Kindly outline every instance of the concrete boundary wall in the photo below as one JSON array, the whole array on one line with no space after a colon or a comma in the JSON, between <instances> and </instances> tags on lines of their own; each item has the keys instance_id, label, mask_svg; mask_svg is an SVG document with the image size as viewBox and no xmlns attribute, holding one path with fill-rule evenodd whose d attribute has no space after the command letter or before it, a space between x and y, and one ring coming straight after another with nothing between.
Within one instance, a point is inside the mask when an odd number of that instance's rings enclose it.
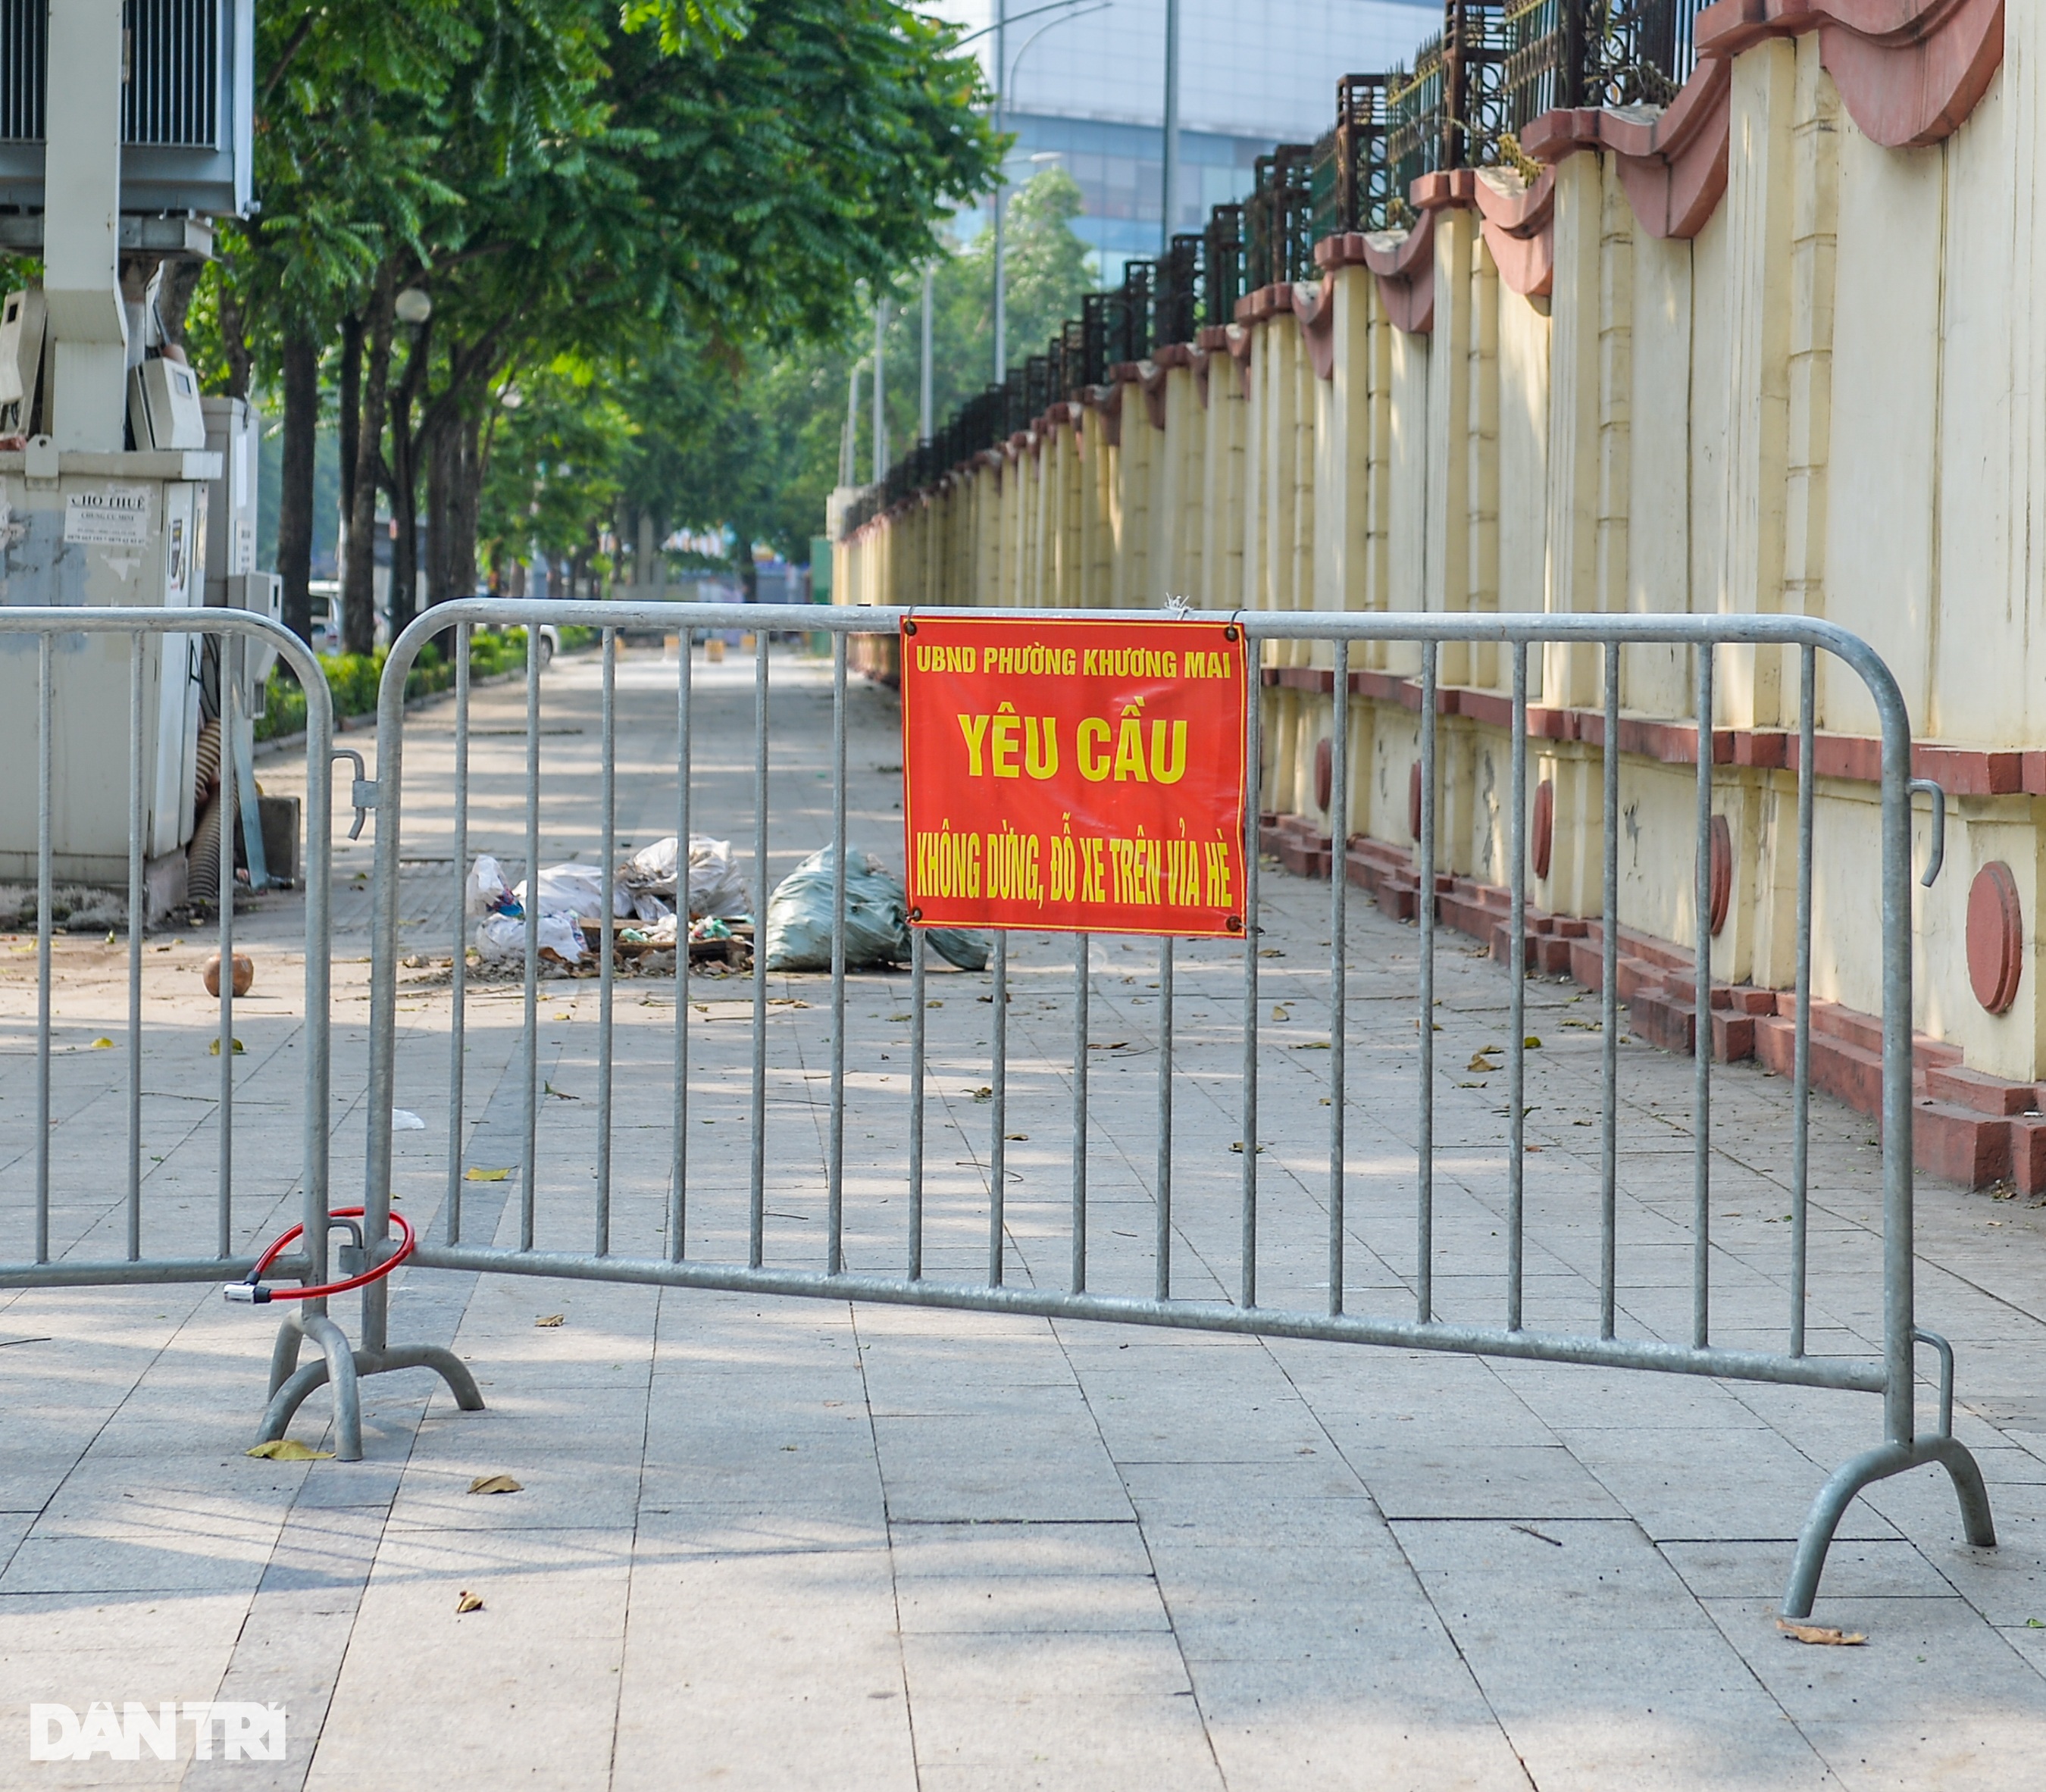
<instances>
[{"instance_id":1,"label":"concrete boundary wall","mask_svg":"<svg viewBox=\"0 0 2046 1792\"><path fill-rule=\"evenodd\" d=\"M1969 0L1727 0L1699 16L1700 73L1664 114L1552 113L1525 134L1540 170L1456 169L1416 183L1412 230L1319 243L1320 280L1250 294L1233 322L1125 367L836 545L834 596L844 603L1155 606L1178 594L1206 608L1796 612L1827 616L1875 644L1907 693L1924 774L1950 793L1944 874L1918 898L1917 1026L1990 1077L2026 1083L2046 1076L2046 336L2032 308L2046 267L2046 9ZM1716 977L1770 991L1790 982L1799 677L1778 651L1735 650L1719 658L1716 715L1732 890L1714 949ZM1268 647L1264 810L1307 836L1405 846L1415 749L1412 650L1373 645L1352 661L1350 813L1326 810L1332 703L1325 647ZM1623 923L1683 947L1695 937L1687 748L1695 671L1685 648L1627 649ZM1870 926L1877 902L1871 715L1851 680L1820 674L1815 994L1853 1010L1880 1007ZM1552 646L1531 670L1547 869L1531 894L1550 914L1596 914L1600 666L1595 651ZM1496 648L1447 648L1442 675L1457 721L1442 736L1444 869L1487 883L1504 882L1507 659ZM1992 863L2008 867L2023 967L2014 1003L1989 1013L1969 975L1971 892Z\"/></svg>"}]
</instances>

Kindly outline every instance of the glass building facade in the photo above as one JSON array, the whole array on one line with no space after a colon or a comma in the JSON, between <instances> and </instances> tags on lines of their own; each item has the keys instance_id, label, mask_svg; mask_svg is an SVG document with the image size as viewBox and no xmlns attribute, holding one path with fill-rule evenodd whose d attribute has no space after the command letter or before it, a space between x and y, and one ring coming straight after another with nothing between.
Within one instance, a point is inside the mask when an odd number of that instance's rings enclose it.
<instances>
[{"instance_id":1,"label":"glass building facade","mask_svg":"<svg viewBox=\"0 0 2046 1792\"><path fill-rule=\"evenodd\" d=\"M1161 245L1164 0L1078 0L1071 6L1044 7L1041 0L1009 0L1006 43L1009 87L1003 125L1017 139L1006 167L1009 180L1018 183L1052 161L1065 167L1080 186L1085 208L1075 228L1099 257L1102 280L1115 281L1126 258L1156 254ZM1269 0L1250 8L1235 0L1180 0L1180 174L1174 230L1199 229L1210 207L1247 193L1256 158L1281 141L1312 141L1329 126L1340 76L1410 63L1418 44L1442 25L1440 0ZM997 84L993 0L950 0L936 10L972 33L991 86ZM986 208L960 215L956 230L963 240L986 226Z\"/></svg>"}]
</instances>

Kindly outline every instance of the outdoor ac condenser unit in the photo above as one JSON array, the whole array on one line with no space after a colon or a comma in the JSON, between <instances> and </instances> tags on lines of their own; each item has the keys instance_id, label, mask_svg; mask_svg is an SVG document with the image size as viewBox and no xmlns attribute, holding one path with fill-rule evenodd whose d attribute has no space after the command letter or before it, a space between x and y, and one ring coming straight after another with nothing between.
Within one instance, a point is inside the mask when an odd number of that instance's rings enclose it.
<instances>
[{"instance_id":1,"label":"outdoor ac condenser unit","mask_svg":"<svg viewBox=\"0 0 2046 1792\"><path fill-rule=\"evenodd\" d=\"M250 210L255 0L125 0L123 21L126 46L122 112L121 212L245 215ZM48 82L48 0L0 0L0 207L35 213L43 208Z\"/></svg>"}]
</instances>

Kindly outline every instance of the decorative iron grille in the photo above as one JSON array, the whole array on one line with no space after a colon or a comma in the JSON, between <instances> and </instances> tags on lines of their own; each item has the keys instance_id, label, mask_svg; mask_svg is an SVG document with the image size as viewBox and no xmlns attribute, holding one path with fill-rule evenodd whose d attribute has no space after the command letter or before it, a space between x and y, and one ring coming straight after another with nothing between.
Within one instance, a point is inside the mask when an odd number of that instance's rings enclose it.
<instances>
[{"instance_id":1,"label":"decorative iron grille","mask_svg":"<svg viewBox=\"0 0 2046 1792\"><path fill-rule=\"evenodd\" d=\"M1159 266L1157 292L1153 308L1156 347L1175 343L1191 343L1204 319L1203 304L1204 295L1203 265L1205 241L1201 233L1174 234L1168 253Z\"/></svg>"},{"instance_id":2,"label":"decorative iron grille","mask_svg":"<svg viewBox=\"0 0 2046 1792\"><path fill-rule=\"evenodd\" d=\"M1214 207L1205 233L1204 270L1206 280L1206 321L1211 325L1226 325L1233 321L1236 305L1246 292L1247 263L1244 206L1233 203Z\"/></svg>"},{"instance_id":3,"label":"decorative iron grille","mask_svg":"<svg viewBox=\"0 0 2046 1792\"><path fill-rule=\"evenodd\" d=\"M1344 76L1339 84L1337 123L1316 143L1311 179L1311 230L1314 238L1388 228L1392 221L1393 191L1387 150L1388 76L1380 74L1354 74Z\"/></svg>"},{"instance_id":4,"label":"decorative iron grille","mask_svg":"<svg viewBox=\"0 0 2046 1792\"><path fill-rule=\"evenodd\" d=\"M1307 144L1281 144L1270 155L1259 157L1255 163L1255 187L1245 209L1249 232L1246 279L1250 291L1311 276L1312 213L1311 183L1314 148Z\"/></svg>"}]
</instances>

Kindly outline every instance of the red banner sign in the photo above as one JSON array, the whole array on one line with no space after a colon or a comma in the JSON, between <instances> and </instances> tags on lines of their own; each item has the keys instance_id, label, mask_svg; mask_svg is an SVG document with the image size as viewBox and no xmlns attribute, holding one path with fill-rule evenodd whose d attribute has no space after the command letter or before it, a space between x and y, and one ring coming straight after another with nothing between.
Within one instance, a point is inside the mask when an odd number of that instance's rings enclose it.
<instances>
[{"instance_id":1,"label":"red banner sign","mask_svg":"<svg viewBox=\"0 0 2046 1792\"><path fill-rule=\"evenodd\" d=\"M1241 933L1246 658L1239 629L1216 622L1030 621L917 617L903 622L901 647L907 882L911 919L922 925L1220 937Z\"/></svg>"}]
</instances>

